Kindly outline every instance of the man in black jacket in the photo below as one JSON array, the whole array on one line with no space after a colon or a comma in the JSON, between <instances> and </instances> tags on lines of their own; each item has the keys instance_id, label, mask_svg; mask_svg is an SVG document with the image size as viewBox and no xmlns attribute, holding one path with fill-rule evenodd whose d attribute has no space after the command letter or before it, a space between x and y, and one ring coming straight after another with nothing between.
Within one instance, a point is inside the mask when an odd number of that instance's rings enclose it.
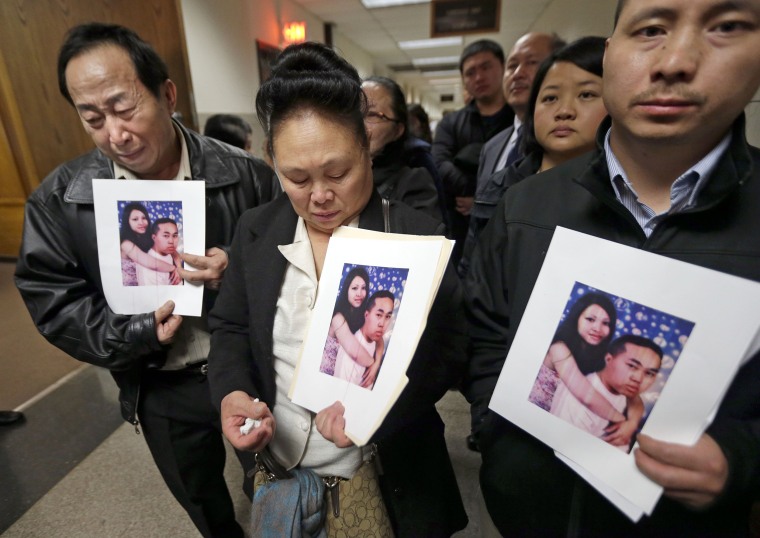
<instances>
[{"instance_id":1,"label":"man in black jacket","mask_svg":"<svg viewBox=\"0 0 760 538\"><path fill-rule=\"evenodd\" d=\"M508 191L483 233L467 280L472 352L467 396L477 405L487 405L557 225L760 282L760 151L746 144L743 110L760 84L760 2L724 2L720 0L620 0L614 30L608 41L604 66L604 100L612 120L601 124L596 151L524 181ZM652 515L634 524L557 458L548 447L491 411L481 429L481 485L489 512L503 535L588 536L746 536L751 503L760 490L760 355L755 355L739 370L707 431L691 446L676 445L639 434L635 460L640 471L665 489Z\"/></svg>"},{"instance_id":2,"label":"man in black jacket","mask_svg":"<svg viewBox=\"0 0 760 538\"><path fill-rule=\"evenodd\" d=\"M167 485L204 536L242 537L223 475L225 456L218 415L211 402L205 373L209 342L205 311L211 306L228 261L225 246L230 244L236 221L244 210L270 200L280 190L269 168L243 151L193 133L171 119L176 103L176 88L158 54L132 31L119 26L94 23L72 28L59 52L58 75L61 94L74 106L97 149L56 168L27 200L23 241L16 272L17 285L37 327L50 342L77 359L110 369L119 387L122 416L137 427L139 418L148 446ZM205 181L206 189L206 255L182 254L183 260L198 271L178 270L185 281L206 283L204 316L185 320L174 314L171 300L154 311L136 315L117 315L109 308L104 295L98 260L92 189L93 178L164 179Z\"/></svg>"}]
</instances>

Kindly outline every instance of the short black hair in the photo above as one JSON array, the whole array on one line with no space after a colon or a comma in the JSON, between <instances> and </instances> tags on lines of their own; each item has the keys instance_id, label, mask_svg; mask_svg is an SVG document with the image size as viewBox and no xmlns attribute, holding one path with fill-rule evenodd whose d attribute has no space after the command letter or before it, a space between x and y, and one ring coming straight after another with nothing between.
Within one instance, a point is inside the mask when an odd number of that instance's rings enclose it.
<instances>
[{"instance_id":1,"label":"short black hair","mask_svg":"<svg viewBox=\"0 0 760 538\"><path fill-rule=\"evenodd\" d=\"M630 344L650 349L656 353L661 361L664 355L662 348L651 340L642 336L633 334L627 334L617 338L611 342L608 348L608 353L614 357L625 351L625 345Z\"/></svg>"},{"instance_id":2,"label":"short black hair","mask_svg":"<svg viewBox=\"0 0 760 538\"><path fill-rule=\"evenodd\" d=\"M387 77L381 76L370 76L363 81L366 83L374 83L379 85L389 92L391 99L391 106L394 118L400 124L404 126L405 130L401 137L402 140L407 138L409 130L408 119L409 115L405 97L402 89L395 81Z\"/></svg>"},{"instance_id":3,"label":"short black hair","mask_svg":"<svg viewBox=\"0 0 760 538\"><path fill-rule=\"evenodd\" d=\"M377 299L387 298L391 300L395 304L395 297L393 293L388 290L380 290L371 295L367 302L365 307L365 311L370 312L375 305Z\"/></svg>"},{"instance_id":4,"label":"short black hair","mask_svg":"<svg viewBox=\"0 0 760 538\"><path fill-rule=\"evenodd\" d=\"M273 64L271 77L261 86L256 97L256 110L267 139L268 152L272 155L274 132L280 123L304 109L314 109L344 124L353 131L357 140L362 147L368 148L369 144L364 121L367 105L366 97L361 87L361 80L355 68L328 46L314 42L306 42L289 46L283 50Z\"/></svg>"},{"instance_id":5,"label":"short black hair","mask_svg":"<svg viewBox=\"0 0 760 538\"><path fill-rule=\"evenodd\" d=\"M204 128L204 135L224 142L242 149L246 149L247 137L252 134L252 128L244 119L236 115L230 114L216 114L209 117L206 122Z\"/></svg>"},{"instance_id":6,"label":"short black hair","mask_svg":"<svg viewBox=\"0 0 760 538\"><path fill-rule=\"evenodd\" d=\"M162 224L166 224L168 223L173 224L177 227L177 224L175 220L170 218L160 218L155 221L151 227L151 234L155 234L159 232L159 226Z\"/></svg>"},{"instance_id":7,"label":"short black hair","mask_svg":"<svg viewBox=\"0 0 760 538\"><path fill-rule=\"evenodd\" d=\"M119 25L93 22L76 26L69 30L59 52L57 68L59 91L69 103L74 104L67 87L65 72L68 64L72 59L97 47L107 45L117 46L125 50L130 57L140 81L156 98L160 98L161 86L169 77L166 64L152 47L138 36L134 31Z\"/></svg>"},{"instance_id":8,"label":"short black hair","mask_svg":"<svg viewBox=\"0 0 760 538\"><path fill-rule=\"evenodd\" d=\"M499 62L503 65L505 61L505 56L502 47L495 41L487 39L481 39L467 45L461 54L459 62L459 70L463 75L463 65L468 58L482 52L490 52L495 55Z\"/></svg>"}]
</instances>

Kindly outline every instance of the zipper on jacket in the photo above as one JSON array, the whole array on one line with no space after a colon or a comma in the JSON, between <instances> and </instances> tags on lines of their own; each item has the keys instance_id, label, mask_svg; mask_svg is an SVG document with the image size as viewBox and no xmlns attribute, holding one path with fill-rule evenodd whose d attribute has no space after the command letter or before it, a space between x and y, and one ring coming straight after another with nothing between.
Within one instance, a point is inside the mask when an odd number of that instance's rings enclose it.
<instances>
[{"instance_id":1,"label":"zipper on jacket","mask_svg":"<svg viewBox=\"0 0 760 538\"><path fill-rule=\"evenodd\" d=\"M131 423L134 427L136 435L142 434L139 428L139 421L137 418L137 410L139 401L140 391L140 385L138 384L136 397L135 400L135 404L133 414L133 419Z\"/></svg>"}]
</instances>

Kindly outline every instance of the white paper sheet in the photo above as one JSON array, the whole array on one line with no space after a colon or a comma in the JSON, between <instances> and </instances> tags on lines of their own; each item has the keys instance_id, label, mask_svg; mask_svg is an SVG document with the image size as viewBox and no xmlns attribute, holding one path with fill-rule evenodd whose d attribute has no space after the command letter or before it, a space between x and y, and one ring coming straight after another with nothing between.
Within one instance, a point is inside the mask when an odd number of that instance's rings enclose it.
<instances>
[{"instance_id":1,"label":"white paper sheet","mask_svg":"<svg viewBox=\"0 0 760 538\"><path fill-rule=\"evenodd\" d=\"M312 313L311 322L290 392L293 402L316 413L339 400L345 405L346 435L359 446L367 443L408 381L405 374L426 323L428 313L450 254L452 242L442 237L396 235L349 228L341 228L332 235L321 276L315 307ZM402 297L393 314L391 335L386 334L386 354L374 387L369 390L319 370L336 300L347 265L362 265L372 271L382 272L383 268L408 270L406 280L390 284L397 295L402 292ZM377 290L369 289L368 297Z\"/></svg>"},{"instance_id":2,"label":"white paper sheet","mask_svg":"<svg viewBox=\"0 0 760 538\"><path fill-rule=\"evenodd\" d=\"M651 513L663 489L645 477L635 466L633 457L531 403L528 397L567 302L571 290L579 282L615 296L695 323L642 430L645 434L664 441L692 445L700 436L751 346L756 347L760 315L760 284L561 228L558 227L506 360L489 407L541 440L598 480L596 487L603 491L604 484L628 502L625 512L635 514L637 508L645 513Z\"/></svg>"},{"instance_id":3,"label":"white paper sheet","mask_svg":"<svg viewBox=\"0 0 760 538\"><path fill-rule=\"evenodd\" d=\"M205 183L200 181L126 180L93 179L93 190L100 270L104 293L109 306L116 314L136 314L154 311L168 300L175 301L174 314L200 317L202 309L203 285L185 282L181 285L125 285L122 273L120 226L121 213L126 202L139 202L148 210L154 222L156 218L170 218L177 223L180 243L177 251L202 255L205 251ZM185 269L194 270L189 265L185 264Z\"/></svg>"}]
</instances>

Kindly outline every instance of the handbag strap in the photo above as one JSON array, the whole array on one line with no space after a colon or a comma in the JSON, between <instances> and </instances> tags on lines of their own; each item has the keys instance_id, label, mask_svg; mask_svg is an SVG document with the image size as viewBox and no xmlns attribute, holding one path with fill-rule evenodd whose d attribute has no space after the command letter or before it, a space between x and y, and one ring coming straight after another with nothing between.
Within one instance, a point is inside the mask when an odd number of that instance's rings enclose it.
<instances>
[{"instance_id":1,"label":"handbag strap","mask_svg":"<svg viewBox=\"0 0 760 538\"><path fill-rule=\"evenodd\" d=\"M388 198L382 198L382 203L384 223L384 233L391 233L390 220L390 204Z\"/></svg>"}]
</instances>

